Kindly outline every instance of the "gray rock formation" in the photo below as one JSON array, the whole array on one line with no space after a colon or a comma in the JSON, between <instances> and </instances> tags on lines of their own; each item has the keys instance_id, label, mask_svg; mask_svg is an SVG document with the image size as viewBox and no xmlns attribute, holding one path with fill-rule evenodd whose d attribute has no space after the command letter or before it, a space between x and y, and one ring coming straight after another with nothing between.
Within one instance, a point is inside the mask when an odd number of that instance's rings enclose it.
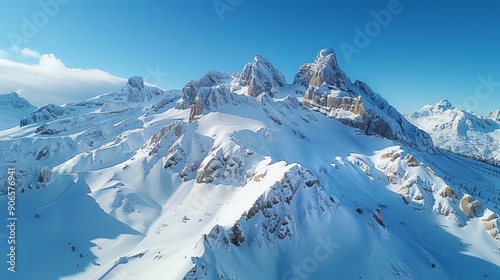
<instances>
[{"instance_id":1,"label":"gray rock formation","mask_svg":"<svg viewBox=\"0 0 500 280\"><path fill-rule=\"evenodd\" d=\"M192 80L187 83L182 90L182 97L177 103L176 107L179 109L185 109L190 108L199 92L204 89L212 87L229 82L231 78L229 74L220 72L218 71L210 70L203 76L197 80Z\"/></svg>"},{"instance_id":2,"label":"gray rock formation","mask_svg":"<svg viewBox=\"0 0 500 280\"><path fill-rule=\"evenodd\" d=\"M295 75L294 82L302 85L307 88L307 87L312 86L319 87L323 85L328 85L335 86L339 88L345 88L350 84L350 80L343 71L339 68L335 54L333 49L327 48L329 49L323 49L319 51L314 62L305 64L300 67L297 74Z\"/></svg>"},{"instance_id":3,"label":"gray rock formation","mask_svg":"<svg viewBox=\"0 0 500 280\"><path fill-rule=\"evenodd\" d=\"M52 104L48 104L34 111L30 116L25 118L20 121L20 126L24 126L35 123L48 121L54 119L64 116L68 115L75 110L73 108L67 108L63 107Z\"/></svg>"},{"instance_id":4,"label":"gray rock formation","mask_svg":"<svg viewBox=\"0 0 500 280\"><path fill-rule=\"evenodd\" d=\"M286 81L284 76L279 70L275 69L271 63L261 55L256 55L252 63L247 63L244 67L238 79L238 81L241 86L248 86L248 95L255 97L259 95L264 92L271 92L272 87L282 87L286 85Z\"/></svg>"}]
</instances>

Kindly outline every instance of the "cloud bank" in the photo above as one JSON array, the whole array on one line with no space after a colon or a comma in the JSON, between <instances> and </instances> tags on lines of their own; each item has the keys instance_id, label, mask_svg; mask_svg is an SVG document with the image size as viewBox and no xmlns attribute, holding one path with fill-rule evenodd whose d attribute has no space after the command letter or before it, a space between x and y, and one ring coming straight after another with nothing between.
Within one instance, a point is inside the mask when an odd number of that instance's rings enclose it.
<instances>
[{"instance_id":1,"label":"cloud bank","mask_svg":"<svg viewBox=\"0 0 500 280\"><path fill-rule=\"evenodd\" d=\"M17 49L10 52L0 51L0 93L17 92L33 104L40 106L52 103L59 105L66 103L90 98L103 93L118 91L126 84L127 80L110 74L104 71L96 69L91 69L69 68L53 54L40 54L37 52L26 48L21 50ZM11 52L21 55L26 58L34 59L38 59L38 62L32 64L13 61L10 57Z\"/></svg>"}]
</instances>

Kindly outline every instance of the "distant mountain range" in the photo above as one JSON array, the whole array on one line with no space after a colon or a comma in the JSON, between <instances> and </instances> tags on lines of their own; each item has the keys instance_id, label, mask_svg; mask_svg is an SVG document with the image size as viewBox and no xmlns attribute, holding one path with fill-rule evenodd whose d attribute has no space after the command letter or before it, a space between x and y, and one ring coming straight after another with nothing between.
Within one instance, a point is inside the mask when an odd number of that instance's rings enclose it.
<instances>
[{"instance_id":1,"label":"distant mountain range","mask_svg":"<svg viewBox=\"0 0 500 280\"><path fill-rule=\"evenodd\" d=\"M426 105L421 109L407 116L408 120L424 131L430 134L435 145L440 148L459 154L496 164L500 163L500 123L498 119L499 110L493 112L486 118L471 112L467 112L453 107L448 100L442 100L433 105Z\"/></svg>"}]
</instances>

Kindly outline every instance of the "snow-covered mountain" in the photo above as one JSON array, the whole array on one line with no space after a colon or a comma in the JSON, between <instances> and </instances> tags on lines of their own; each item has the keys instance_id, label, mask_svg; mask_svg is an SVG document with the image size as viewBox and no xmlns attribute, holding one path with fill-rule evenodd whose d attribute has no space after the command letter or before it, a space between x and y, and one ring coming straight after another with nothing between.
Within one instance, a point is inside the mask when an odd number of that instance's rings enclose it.
<instances>
[{"instance_id":1,"label":"snow-covered mountain","mask_svg":"<svg viewBox=\"0 0 500 280\"><path fill-rule=\"evenodd\" d=\"M448 100L442 100L433 105L426 105L421 109L407 116L408 120L431 135L434 143L437 147L459 154L498 164L500 161L500 123L495 122L495 114L493 111L488 118L483 118L482 116L453 107Z\"/></svg>"},{"instance_id":2,"label":"snow-covered mountain","mask_svg":"<svg viewBox=\"0 0 500 280\"><path fill-rule=\"evenodd\" d=\"M339 68L335 54L332 49L323 49L318 54L314 62L301 66L294 80L296 84L302 85L305 90L303 101L304 105L338 120L345 124L361 129L366 135L378 135L390 139L397 140L412 147L424 149L431 151L432 147L432 140L428 135L411 124L393 107L384 99L363 82L358 80L352 82L343 71Z\"/></svg>"},{"instance_id":3,"label":"snow-covered mountain","mask_svg":"<svg viewBox=\"0 0 500 280\"><path fill-rule=\"evenodd\" d=\"M279 71L260 54L234 76L211 70L199 79L188 82L182 91L166 91L146 86L139 77L132 77L121 92L101 95L93 99L35 111L18 127L0 131L0 169L15 168L18 227L16 237L17 273L0 270L0 279L391 279L427 279L494 278L500 271L499 211L500 197L500 168L433 148L429 135L408 122L380 96L358 81L352 83L337 65L333 50L320 50L315 62L301 66L293 84L287 84ZM6 186L9 174L0 174L0 186ZM0 235L1 249L6 248L7 235ZM7 205L8 196L1 195L0 205ZM7 211L0 211L0 219L6 221Z\"/></svg>"},{"instance_id":4,"label":"snow-covered mountain","mask_svg":"<svg viewBox=\"0 0 500 280\"><path fill-rule=\"evenodd\" d=\"M31 104L25 99L19 96L18 93L12 92L7 94L0 94L0 130L10 128L19 125L20 120L24 118L37 108Z\"/></svg>"},{"instance_id":5,"label":"snow-covered mountain","mask_svg":"<svg viewBox=\"0 0 500 280\"><path fill-rule=\"evenodd\" d=\"M500 122L500 110L497 110L493 111L485 118L493 120L496 122Z\"/></svg>"}]
</instances>

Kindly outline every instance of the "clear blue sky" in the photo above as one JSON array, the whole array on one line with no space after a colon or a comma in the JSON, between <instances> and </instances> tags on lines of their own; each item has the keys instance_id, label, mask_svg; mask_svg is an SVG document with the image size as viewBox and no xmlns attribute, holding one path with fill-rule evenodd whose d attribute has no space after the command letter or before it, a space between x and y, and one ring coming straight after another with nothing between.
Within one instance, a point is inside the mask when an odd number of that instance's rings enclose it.
<instances>
[{"instance_id":1,"label":"clear blue sky","mask_svg":"<svg viewBox=\"0 0 500 280\"><path fill-rule=\"evenodd\" d=\"M165 89L180 88L189 80L198 78L210 68L228 72L237 72L258 53L262 54L284 73L290 84L299 65L313 60L318 50L327 47L334 48L341 66L351 79L362 79L403 113L408 113L425 105L446 98L457 107L465 106L483 115L494 109L500 109L500 3L494 0L476 1L435 1L401 0L387 25L373 30L371 40L348 58L343 53L340 46L343 42L355 46L355 26L364 29L375 19L371 11L387 10L388 4L398 1L371 1L352 0L338 1L206 0L200 1L186 0L178 1L59 0L68 4L58 4L58 11L48 17L47 24L39 12L43 10L37 1L2 1L0 12L0 51L12 48L12 33L22 35L25 19L38 22L41 26L34 36L19 45L43 53L53 53L69 67L89 69L96 68L124 78L136 75L149 76L149 81ZM213 3L226 3L231 9L218 13ZM169 73L156 79L148 73L155 69ZM493 85L481 87L480 77L494 81ZM479 94L474 94L479 86ZM58 0L41 0L47 2Z\"/></svg>"}]
</instances>

